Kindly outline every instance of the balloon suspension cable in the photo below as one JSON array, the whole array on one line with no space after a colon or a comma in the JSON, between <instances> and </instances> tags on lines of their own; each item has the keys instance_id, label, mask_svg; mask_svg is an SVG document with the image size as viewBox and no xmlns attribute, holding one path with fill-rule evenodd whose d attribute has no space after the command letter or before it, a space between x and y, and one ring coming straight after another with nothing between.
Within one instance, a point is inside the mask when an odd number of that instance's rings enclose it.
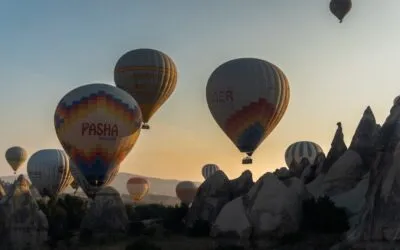
<instances>
[{"instance_id":1,"label":"balloon suspension cable","mask_svg":"<svg viewBox=\"0 0 400 250\"><path fill-rule=\"evenodd\" d=\"M146 130L150 129L150 128L149 124L145 123L142 124L142 129L146 129Z\"/></svg>"}]
</instances>

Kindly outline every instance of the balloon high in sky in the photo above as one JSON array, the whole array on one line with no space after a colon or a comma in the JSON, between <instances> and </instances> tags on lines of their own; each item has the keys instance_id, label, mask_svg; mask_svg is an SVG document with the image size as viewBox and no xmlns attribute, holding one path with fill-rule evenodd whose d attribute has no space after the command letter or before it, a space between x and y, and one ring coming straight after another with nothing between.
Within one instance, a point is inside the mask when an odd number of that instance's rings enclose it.
<instances>
[{"instance_id":1,"label":"balloon high in sky","mask_svg":"<svg viewBox=\"0 0 400 250\"><path fill-rule=\"evenodd\" d=\"M206 89L207 102L211 113L217 123L229 138L240 151L247 154L247 158L243 159L243 164L247 164L252 163L251 157L258 147L280 122L288 106L290 96L290 92L288 80L285 75L276 65L260 59L252 58L239 58L227 62L221 65L213 72L209 78Z\"/></svg>"},{"instance_id":2,"label":"balloon high in sky","mask_svg":"<svg viewBox=\"0 0 400 250\"><path fill-rule=\"evenodd\" d=\"M341 24L344 18L352 8L352 1L350 0L331 0L329 7L332 14L336 16L339 20L339 21Z\"/></svg>"},{"instance_id":3,"label":"balloon high in sky","mask_svg":"<svg viewBox=\"0 0 400 250\"><path fill-rule=\"evenodd\" d=\"M54 116L54 124L57 136L61 144L71 159L71 163L72 173L75 179L88 196L93 196L96 191L101 187L110 183L118 172L121 163L129 153L134 145L140 133L140 129L142 122L142 117L140 109L136 101L127 92L109 85L96 83L81 86L70 91L62 98L57 107Z\"/></svg>"},{"instance_id":4,"label":"balloon high in sky","mask_svg":"<svg viewBox=\"0 0 400 250\"><path fill-rule=\"evenodd\" d=\"M177 69L172 59L163 52L152 49L137 49L125 53L116 63L114 71L114 80L117 86L131 94L138 103L141 109L143 117L143 128L148 129L150 128L148 124L149 120L171 95L175 89L177 81Z\"/></svg>"}]
</instances>

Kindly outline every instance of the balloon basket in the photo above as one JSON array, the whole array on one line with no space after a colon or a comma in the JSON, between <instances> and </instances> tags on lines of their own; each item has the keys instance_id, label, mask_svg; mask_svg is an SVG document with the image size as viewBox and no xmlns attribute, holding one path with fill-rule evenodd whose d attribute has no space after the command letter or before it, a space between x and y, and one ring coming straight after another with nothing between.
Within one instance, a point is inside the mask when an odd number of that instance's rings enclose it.
<instances>
[{"instance_id":1,"label":"balloon basket","mask_svg":"<svg viewBox=\"0 0 400 250\"><path fill-rule=\"evenodd\" d=\"M252 158L248 157L247 157L242 160L242 164L252 164L253 162Z\"/></svg>"},{"instance_id":2,"label":"balloon basket","mask_svg":"<svg viewBox=\"0 0 400 250\"><path fill-rule=\"evenodd\" d=\"M144 123L143 125L142 123L142 129L146 129L146 130L150 129L150 126L148 124Z\"/></svg>"}]
</instances>

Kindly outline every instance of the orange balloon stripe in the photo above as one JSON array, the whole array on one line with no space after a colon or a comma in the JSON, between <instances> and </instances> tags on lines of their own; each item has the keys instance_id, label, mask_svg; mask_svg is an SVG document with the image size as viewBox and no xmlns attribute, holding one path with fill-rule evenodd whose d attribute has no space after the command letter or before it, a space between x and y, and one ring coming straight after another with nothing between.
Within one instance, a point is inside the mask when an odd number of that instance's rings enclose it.
<instances>
[{"instance_id":1,"label":"orange balloon stripe","mask_svg":"<svg viewBox=\"0 0 400 250\"><path fill-rule=\"evenodd\" d=\"M266 99L260 98L257 102L253 102L243 108L232 115L230 117L225 124L224 130L229 137L232 141L237 142L238 138L240 137L241 133L251 125L259 121L264 127L267 124L262 124L266 117L271 117L275 112L275 106L267 101Z\"/></svg>"},{"instance_id":2,"label":"orange balloon stripe","mask_svg":"<svg viewBox=\"0 0 400 250\"><path fill-rule=\"evenodd\" d=\"M146 180L142 178L132 178L130 179L129 179L127 183L128 185L131 184L144 184L148 185L148 184L147 180Z\"/></svg>"}]
</instances>

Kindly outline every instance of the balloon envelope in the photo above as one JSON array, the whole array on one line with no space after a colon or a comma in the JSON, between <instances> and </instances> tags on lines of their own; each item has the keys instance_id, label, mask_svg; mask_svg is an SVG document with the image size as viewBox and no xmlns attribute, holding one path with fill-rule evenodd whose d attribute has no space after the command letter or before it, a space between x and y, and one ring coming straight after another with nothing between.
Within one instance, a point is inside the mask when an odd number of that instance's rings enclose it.
<instances>
[{"instance_id":1,"label":"balloon envelope","mask_svg":"<svg viewBox=\"0 0 400 250\"><path fill-rule=\"evenodd\" d=\"M292 144L288 147L285 153L285 158L286 164L290 169L293 164L298 165L299 165L301 161L305 158L311 163L309 164L314 164L317 158L323 151L321 147L317 144L313 142L309 141L300 141Z\"/></svg>"},{"instance_id":2,"label":"balloon envelope","mask_svg":"<svg viewBox=\"0 0 400 250\"><path fill-rule=\"evenodd\" d=\"M290 95L288 80L282 71L276 66L266 61L253 58L241 58L226 62L218 67L211 75L208 81L206 89L207 101L210 111L216 122L241 152L247 153L250 156L273 130L277 125L283 116L287 108Z\"/></svg>"},{"instance_id":3,"label":"balloon envelope","mask_svg":"<svg viewBox=\"0 0 400 250\"><path fill-rule=\"evenodd\" d=\"M21 147L17 146L15 146L8 149L5 154L5 157L7 161L11 167L14 171L14 174L26 160L28 156L26 150Z\"/></svg>"},{"instance_id":4,"label":"balloon envelope","mask_svg":"<svg viewBox=\"0 0 400 250\"><path fill-rule=\"evenodd\" d=\"M138 103L142 112L144 123L148 123L150 119L154 114L171 95L175 89L177 81L177 70L174 62L169 56L162 52L152 49L137 49L128 52L121 57L117 62L114 71L114 80L117 86L132 95ZM147 125L143 128L148 128Z\"/></svg>"},{"instance_id":5,"label":"balloon envelope","mask_svg":"<svg viewBox=\"0 0 400 250\"><path fill-rule=\"evenodd\" d=\"M335 15L338 18L340 23L342 23L343 19L348 13L351 9L352 8L352 4L351 0L331 0L330 5L330 10L334 16Z\"/></svg>"},{"instance_id":6,"label":"balloon envelope","mask_svg":"<svg viewBox=\"0 0 400 250\"><path fill-rule=\"evenodd\" d=\"M127 182L127 189L130 195L134 201L139 201L143 199L147 194L149 190L150 186L148 180L144 178L140 177L131 177Z\"/></svg>"},{"instance_id":7,"label":"balloon envelope","mask_svg":"<svg viewBox=\"0 0 400 250\"><path fill-rule=\"evenodd\" d=\"M76 88L65 95L59 103L56 109L54 117L55 130L58 138L61 144L71 159L71 168L73 176L83 190L93 196L92 191L110 183L118 172L120 164L131 150L135 143L140 133L140 128L142 121L140 109L136 102L129 94L122 90L112 86L104 84L90 84Z\"/></svg>"},{"instance_id":8,"label":"balloon envelope","mask_svg":"<svg viewBox=\"0 0 400 250\"><path fill-rule=\"evenodd\" d=\"M203 166L202 170L202 174L205 180L206 179L208 178L212 175L219 170L220 170L218 166L215 164L207 164Z\"/></svg>"},{"instance_id":9,"label":"balloon envelope","mask_svg":"<svg viewBox=\"0 0 400 250\"><path fill-rule=\"evenodd\" d=\"M71 182L70 186L74 189L78 189L79 188L79 184L75 181L75 179Z\"/></svg>"},{"instance_id":10,"label":"balloon envelope","mask_svg":"<svg viewBox=\"0 0 400 250\"><path fill-rule=\"evenodd\" d=\"M192 203L195 197L197 192L197 188L195 184L193 182L189 181L183 181L179 183L178 183L176 187L176 192L177 196L181 201L183 203L188 205L188 204Z\"/></svg>"},{"instance_id":11,"label":"balloon envelope","mask_svg":"<svg viewBox=\"0 0 400 250\"><path fill-rule=\"evenodd\" d=\"M72 183L73 179L70 169L69 164L69 159L65 152L61 150L55 149L45 149L36 152L30 157L28 161L27 168L28 175L32 183L42 196L55 197L61 193Z\"/></svg>"}]
</instances>

